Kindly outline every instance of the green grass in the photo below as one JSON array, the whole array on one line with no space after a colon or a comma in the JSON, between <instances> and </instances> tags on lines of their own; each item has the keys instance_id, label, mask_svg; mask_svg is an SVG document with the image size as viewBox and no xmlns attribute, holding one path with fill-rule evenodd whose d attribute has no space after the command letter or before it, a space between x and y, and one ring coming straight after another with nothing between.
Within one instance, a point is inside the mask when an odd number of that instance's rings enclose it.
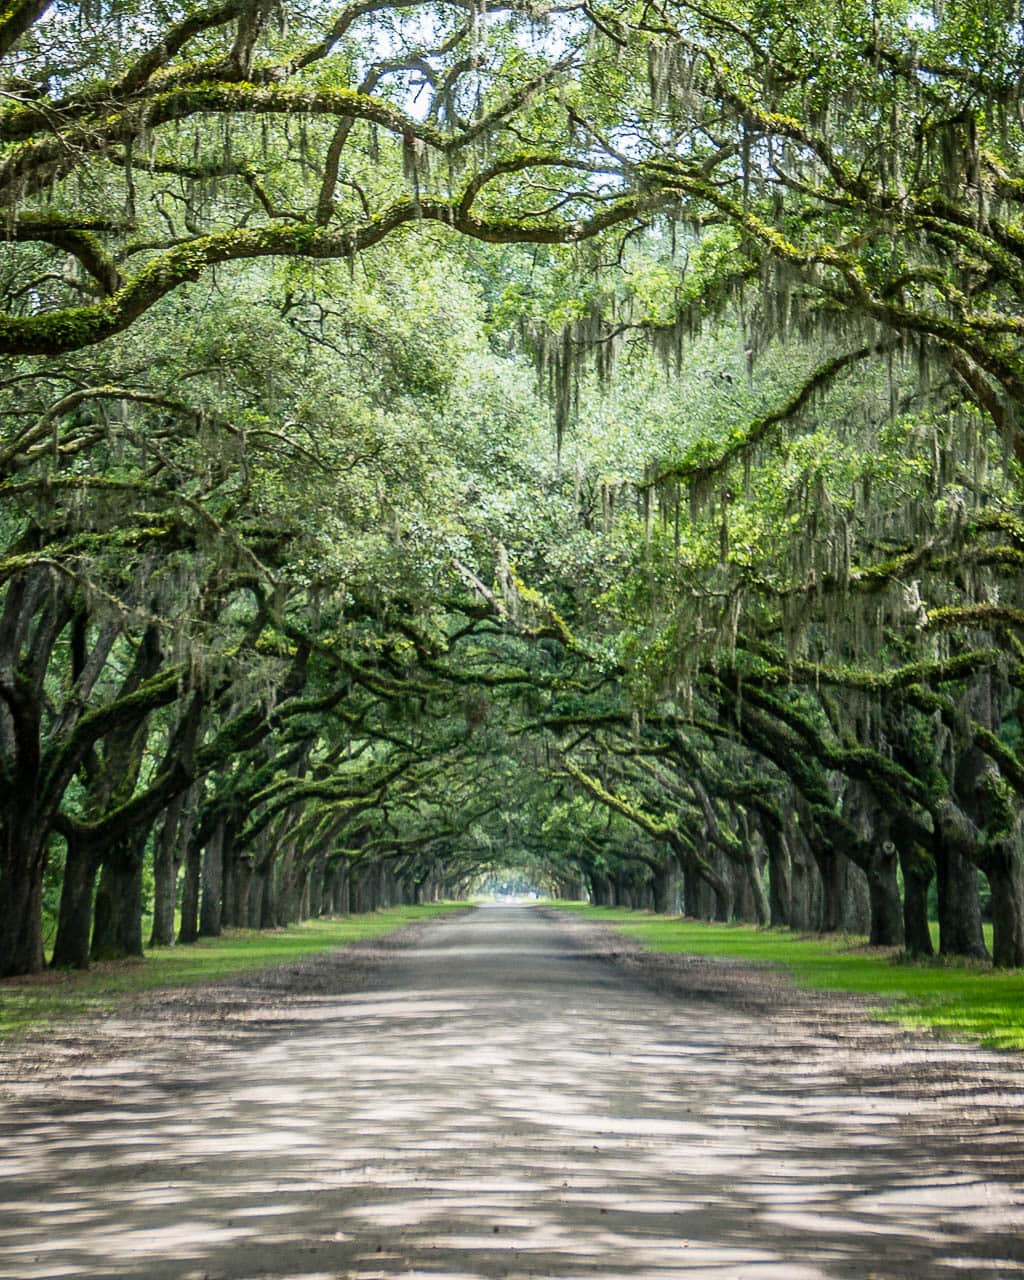
<instances>
[{"instance_id":1,"label":"green grass","mask_svg":"<svg viewBox=\"0 0 1024 1280\"><path fill-rule=\"evenodd\" d=\"M551 906L575 911L596 922L611 925L652 951L733 957L759 964L782 965L801 987L877 995L881 1001L874 1011L878 1016L910 1027L931 1029L1005 1049L1024 1050L1024 970L996 971L971 962L953 963L942 961L906 962L889 951L867 948L864 937L838 936L805 937L786 930L770 930L742 924L713 924L645 912L552 902Z\"/></svg>"},{"instance_id":2,"label":"green grass","mask_svg":"<svg viewBox=\"0 0 1024 1280\"><path fill-rule=\"evenodd\" d=\"M42 1024L57 1022L85 1012L115 1010L120 998L139 992L202 983L299 960L365 939L394 931L406 925L459 908L462 904L445 903L399 908L337 918L312 920L284 929L269 931L232 930L217 938L204 939L190 946L152 948L143 960L102 963L85 973L60 971L0 982L0 1039Z\"/></svg>"}]
</instances>

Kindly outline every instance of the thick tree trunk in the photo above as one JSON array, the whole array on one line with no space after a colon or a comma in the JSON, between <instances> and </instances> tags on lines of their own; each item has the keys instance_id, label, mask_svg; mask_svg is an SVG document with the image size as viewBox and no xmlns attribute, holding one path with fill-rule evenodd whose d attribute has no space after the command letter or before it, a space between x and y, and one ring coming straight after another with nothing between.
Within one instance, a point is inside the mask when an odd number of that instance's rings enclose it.
<instances>
[{"instance_id":1,"label":"thick tree trunk","mask_svg":"<svg viewBox=\"0 0 1024 1280\"><path fill-rule=\"evenodd\" d=\"M154 902L152 927L149 943L151 947L173 945L175 940L174 929L178 874L180 870L182 839L189 826L189 808L187 795L182 794L172 799L168 806L154 846L153 870L154 878Z\"/></svg>"},{"instance_id":2,"label":"thick tree trunk","mask_svg":"<svg viewBox=\"0 0 1024 1280\"><path fill-rule=\"evenodd\" d=\"M928 892L934 873L934 863L930 855L915 840L913 835L896 824L892 830L897 843L904 884L904 946L907 953L912 956L928 957L934 954L928 915Z\"/></svg>"},{"instance_id":3,"label":"thick tree trunk","mask_svg":"<svg viewBox=\"0 0 1024 1280\"><path fill-rule=\"evenodd\" d=\"M325 859L323 855L319 855L314 859L308 874L308 913L311 918L317 918L324 914L325 882Z\"/></svg>"},{"instance_id":4,"label":"thick tree trunk","mask_svg":"<svg viewBox=\"0 0 1024 1280\"><path fill-rule=\"evenodd\" d=\"M277 927L277 905L274 864L272 859L261 865L258 872L259 888L257 892L259 900L259 911L256 917L259 929L270 929Z\"/></svg>"},{"instance_id":5,"label":"thick tree trunk","mask_svg":"<svg viewBox=\"0 0 1024 1280\"><path fill-rule=\"evenodd\" d=\"M976 865L959 851L957 834L963 823L948 806L935 842L940 954L965 956L981 959L988 957L982 925Z\"/></svg>"},{"instance_id":6,"label":"thick tree trunk","mask_svg":"<svg viewBox=\"0 0 1024 1280\"><path fill-rule=\"evenodd\" d=\"M724 869L732 893L732 918L739 921L754 922L757 918L757 907L748 865L730 859Z\"/></svg>"},{"instance_id":7,"label":"thick tree trunk","mask_svg":"<svg viewBox=\"0 0 1024 1280\"><path fill-rule=\"evenodd\" d=\"M876 846L872 863L866 873L870 906L870 929L869 941L872 946L901 947L904 941L904 922L897 875L898 864L895 845L887 839Z\"/></svg>"},{"instance_id":8,"label":"thick tree trunk","mask_svg":"<svg viewBox=\"0 0 1024 1280\"><path fill-rule=\"evenodd\" d=\"M1015 841L1001 841L999 846L991 851L987 871L992 893L993 937L993 964L999 968L1024 967L1024 866L1020 849Z\"/></svg>"},{"instance_id":9,"label":"thick tree trunk","mask_svg":"<svg viewBox=\"0 0 1024 1280\"><path fill-rule=\"evenodd\" d=\"M845 889L844 871L839 854L815 840L810 846L820 877L821 893L821 915L818 924L819 931L826 933L838 931L842 922L843 906L842 896Z\"/></svg>"},{"instance_id":10,"label":"thick tree trunk","mask_svg":"<svg viewBox=\"0 0 1024 1280\"><path fill-rule=\"evenodd\" d=\"M222 930L223 854L225 834L225 820L219 817L203 851L199 921L199 935L205 937L219 936Z\"/></svg>"},{"instance_id":11,"label":"thick tree trunk","mask_svg":"<svg viewBox=\"0 0 1024 1280\"><path fill-rule=\"evenodd\" d=\"M604 907L611 904L611 886L608 877L601 872L591 871L589 875L592 905Z\"/></svg>"},{"instance_id":12,"label":"thick tree trunk","mask_svg":"<svg viewBox=\"0 0 1024 1280\"><path fill-rule=\"evenodd\" d=\"M103 862L96 895L91 955L94 960L143 957L142 924L142 869L145 834L139 833L123 846L108 853Z\"/></svg>"},{"instance_id":13,"label":"thick tree trunk","mask_svg":"<svg viewBox=\"0 0 1024 1280\"><path fill-rule=\"evenodd\" d=\"M727 886L712 883L711 888L714 900L713 917L716 922L727 923L732 919L732 896Z\"/></svg>"},{"instance_id":14,"label":"thick tree trunk","mask_svg":"<svg viewBox=\"0 0 1024 1280\"><path fill-rule=\"evenodd\" d=\"M754 919L758 925L763 927L769 924L771 917L771 912L767 892L765 886L761 861L752 848L749 858L744 866L749 893L751 899Z\"/></svg>"},{"instance_id":15,"label":"thick tree trunk","mask_svg":"<svg viewBox=\"0 0 1024 1280\"><path fill-rule=\"evenodd\" d=\"M93 919L93 902L96 878L100 863L98 849L75 841L69 841L67 851L59 908L58 924L51 964L55 968L88 969L90 960L90 941Z\"/></svg>"},{"instance_id":16,"label":"thick tree trunk","mask_svg":"<svg viewBox=\"0 0 1024 1280\"><path fill-rule=\"evenodd\" d=\"M254 928L253 900L255 880L254 863L251 855L243 854L235 859L235 870L233 880L233 889L234 903L233 912L235 926L244 929Z\"/></svg>"},{"instance_id":17,"label":"thick tree trunk","mask_svg":"<svg viewBox=\"0 0 1024 1280\"><path fill-rule=\"evenodd\" d=\"M774 927L785 927L791 925L793 897L791 856L788 843L783 832L765 825L764 836L768 852L769 908L769 922Z\"/></svg>"},{"instance_id":18,"label":"thick tree trunk","mask_svg":"<svg viewBox=\"0 0 1024 1280\"><path fill-rule=\"evenodd\" d=\"M723 861L721 857L710 845L705 837L699 836L697 851L700 861L696 861L693 868L702 885L710 896L707 910L699 912L703 918L712 918L719 922L727 922L733 917L733 892L728 873L731 866L726 866L724 875L714 863Z\"/></svg>"},{"instance_id":19,"label":"thick tree trunk","mask_svg":"<svg viewBox=\"0 0 1024 1280\"><path fill-rule=\"evenodd\" d=\"M705 860L705 867L699 872L711 895L711 905L708 915L717 922L726 923L733 919L733 894L732 885L727 875L722 875L712 862L715 855L706 845L702 852Z\"/></svg>"},{"instance_id":20,"label":"thick tree trunk","mask_svg":"<svg viewBox=\"0 0 1024 1280\"><path fill-rule=\"evenodd\" d=\"M195 942L199 936L199 906L201 887L201 872L202 850L198 833L191 830L187 838L182 889L181 914L178 936L178 943L187 944Z\"/></svg>"},{"instance_id":21,"label":"thick tree trunk","mask_svg":"<svg viewBox=\"0 0 1024 1280\"><path fill-rule=\"evenodd\" d=\"M221 847L221 914L220 929L238 927L240 923L241 904L239 855L235 839L236 828L234 822L226 820Z\"/></svg>"},{"instance_id":22,"label":"thick tree trunk","mask_svg":"<svg viewBox=\"0 0 1024 1280\"><path fill-rule=\"evenodd\" d=\"M12 829L6 829L3 863L0 869L0 977L30 974L42 969L44 962L42 931L42 888L46 857L46 838L22 832L20 822Z\"/></svg>"},{"instance_id":23,"label":"thick tree trunk","mask_svg":"<svg viewBox=\"0 0 1024 1280\"><path fill-rule=\"evenodd\" d=\"M856 934L871 934L871 899L867 876L860 866L844 855L843 858L840 930Z\"/></svg>"},{"instance_id":24,"label":"thick tree trunk","mask_svg":"<svg viewBox=\"0 0 1024 1280\"><path fill-rule=\"evenodd\" d=\"M350 893L351 885L350 867L347 861L341 864L340 871L341 878L338 905L339 914L350 914L352 910ZM429 883L430 887L429 892L431 896L428 900L436 900L438 893L437 882L431 877Z\"/></svg>"},{"instance_id":25,"label":"thick tree trunk","mask_svg":"<svg viewBox=\"0 0 1024 1280\"><path fill-rule=\"evenodd\" d=\"M333 867L330 878L331 890L331 913L337 916L348 914L349 910L348 891L348 866L344 860L339 860ZM430 880L428 876L424 881L417 885L417 901L423 901L424 897L430 890Z\"/></svg>"},{"instance_id":26,"label":"thick tree trunk","mask_svg":"<svg viewBox=\"0 0 1024 1280\"><path fill-rule=\"evenodd\" d=\"M683 866L683 908L685 916L696 919L700 918L702 881L692 866L684 861Z\"/></svg>"},{"instance_id":27,"label":"thick tree trunk","mask_svg":"<svg viewBox=\"0 0 1024 1280\"><path fill-rule=\"evenodd\" d=\"M916 868L909 869L904 865L904 943L906 951L912 956L929 957L935 954L928 914L928 893L932 874L925 876L916 873Z\"/></svg>"},{"instance_id":28,"label":"thick tree trunk","mask_svg":"<svg viewBox=\"0 0 1024 1280\"><path fill-rule=\"evenodd\" d=\"M46 570L13 575L8 581L0 612L0 762L5 775L0 802L0 977L31 974L44 968L42 921L43 880L49 852L49 836L60 798L55 792L47 800L41 795L42 743L42 718L45 676L56 641L71 615L52 576Z\"/></svg>"},{"instance_id":29,"label":"thick tree trunk","mask_svg":"<svg viewBox=\"0 0 1024 1280\"><path fill-rule=\"evenodd\" d=\"M803 829L794 822L795 815L791 811L787 816L784 837L790 853L791 880L790 927L800 931L815 931L818 925L821 890L818 870Z\"/></svg>"},{"instance_id":30,"label":"thick tree trunk","mask_svg":"<svg viewBox=\"0 0 1024 1280\"><path fill-rule=\"evenodd\" d=\"M351 876L351 891L352 911L356 914L364 914L374 909L373 892L369 870L364 866L359 866L352 869Z\"/></svg>"},{"instance_id":31,"label":"thick tree trunk","mask_svg":"<svg viewBox=\"0 0 1024 1280\"><path fill-rule=\"evenodd\" d=\"M289 842L280 861L277 883L276 904L277 923L281 925L291 924L300 919L303 908L306 886L305 868L301 866L295 848L294 842Z\"/></svg>"},{"instance_id":32,"label":"thick tree trunk","mask_svg":"<svg viewBox=\"0 0 1024 1280\"><path fill-rule=\"evenodd\" d=\"M673 854L658 865L653 874L653 908L657 914L674 914L678 908L679 865L676 858Z\"/></svg>"}]
</instances>

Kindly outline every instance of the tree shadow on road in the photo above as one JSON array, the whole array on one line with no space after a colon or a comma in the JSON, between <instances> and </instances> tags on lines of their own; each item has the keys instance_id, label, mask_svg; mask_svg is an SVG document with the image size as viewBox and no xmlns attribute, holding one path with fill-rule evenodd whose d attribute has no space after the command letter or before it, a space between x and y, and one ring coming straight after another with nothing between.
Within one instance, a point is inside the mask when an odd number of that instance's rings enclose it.
<instances>
[{"instance_id":1,"label":"tree shadow on road","mask_svg":"<svg viewBox=\"0 0 1024 1280\"><path fill-rule=\"evenodd\" d=\"M682 1001L651 992L538 919L504 937L473 923L446 925L411 950L384 954L353 983L338 957L314 967L318 980L299 987L224 986L203 1011L182 1022L170 996L147 1016L105 1025L121 1057L99 1056L61 1082L11 1088L2 1116L0 1278L71 1276L195 1280L255 1277L484 1280L491 1277L725 1277L850 1280L1022 1275L1022 1077L1014 1061L870 1027L841 1044L789 1013L774 1021L710 1001Z\"/></svg>"}]
</instances>

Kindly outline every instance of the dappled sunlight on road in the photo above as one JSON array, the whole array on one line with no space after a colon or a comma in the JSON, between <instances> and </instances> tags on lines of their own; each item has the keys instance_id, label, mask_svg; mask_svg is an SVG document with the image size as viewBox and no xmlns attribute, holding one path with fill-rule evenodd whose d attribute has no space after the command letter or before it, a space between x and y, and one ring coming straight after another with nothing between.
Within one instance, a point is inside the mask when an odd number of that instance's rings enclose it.
<instances>
[{"instance_id":1,"label":"dappled sunlight on road","mask_svg":"<svg viewBox=\"0 0 1024 1280\"><path fill-rule=\"evenodd\" d=\"M1 1112L0 1279L70 1276L227 1280L231 1277L476 1280L499 1276L806 1280L1023 1275L1024 1079L1014 1059L994 1059L1002 1088L972 1097L972 1050L906 1039L894 1053L891 1031L844 1051L818 1030L660 996L578 949L563 927L522 908L485 910L429 927L420 945L396 955L380 989L337 995L320 993L254 1009L230 1047L139 1026L135 1051L113 1064L72 1077L57 1100L45 1087L11 1092ZM924 1099L901 1087L907 1072L936 1082Z\"/></svg>"}]
</instances>

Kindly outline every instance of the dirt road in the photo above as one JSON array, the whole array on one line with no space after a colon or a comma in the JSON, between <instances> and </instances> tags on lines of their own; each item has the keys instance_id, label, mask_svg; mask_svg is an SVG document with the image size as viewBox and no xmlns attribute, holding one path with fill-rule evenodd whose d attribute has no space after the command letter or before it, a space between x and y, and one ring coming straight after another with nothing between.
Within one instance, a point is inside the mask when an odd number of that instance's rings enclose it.
<instances>
[{"instance_id":1,"label":"dirt road","mask_svg":"<svg viewBox=\"0 0 1024 1280\"><path fill-rule=\"evenodd\" d=\"M0 1063L0 1278L129 1277L133 1280L338 1279L539 1277L904 1280L1024 1275L1024 1063L871 1027L847 1006L835 1030L821 1000L794 997L773 1017L727 983L728 967L609 960L606 936L581 924L514 907L485 908L421 928L403 945L372 944L257 981L170 995L10 1055Z\"/></svg>"}]
</instances>

